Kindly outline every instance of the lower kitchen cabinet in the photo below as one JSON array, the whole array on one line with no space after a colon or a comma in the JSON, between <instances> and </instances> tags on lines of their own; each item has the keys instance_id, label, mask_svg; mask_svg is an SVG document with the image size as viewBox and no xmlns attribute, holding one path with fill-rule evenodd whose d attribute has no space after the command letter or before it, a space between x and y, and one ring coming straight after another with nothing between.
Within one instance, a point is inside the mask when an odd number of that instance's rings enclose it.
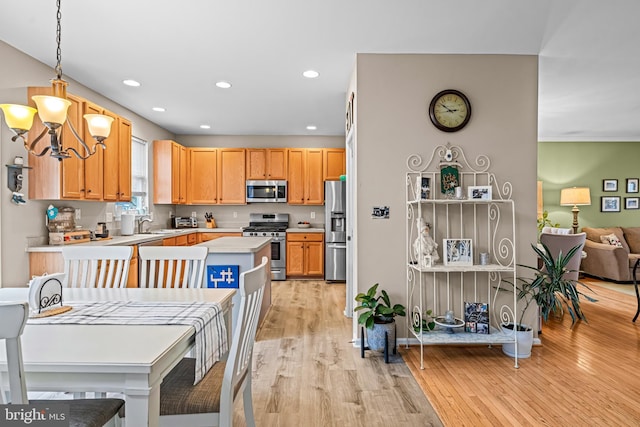
<instances>
[{"instance_id":1,"label":"lower kitchen cabinet","mask_svg":"<svg viewBox=\"0 0 640 427\"><path fill-rule=\"evenodd\" d=\"M129 271L127 281L127 288L137 288L138 286L138 245L132 245L133 250L132 255L130 262Z\"/></svg>"},{"instance_id":2,"label":"lower kitchen cabinet","mask_svg":"<svg viewBox=\"0 0 640 427\"><path fill-rule=\"evenodd\" d=\"M324 274L324 233L288 233L286 247L286 267L287 277L298 277L321 278Z\"/></svg>"},{"instance_id":3,"label":"lower kitchen cabinet","mask_svg":"<svg viewBox=\"0 0 640 427\"><path fill-rule=\"evenodd\" d=\"M223 237L242 237L242 233L234 232L199 232L197 238L197 243L200 243L216 239Z\"/></svg>"}]
</instances>

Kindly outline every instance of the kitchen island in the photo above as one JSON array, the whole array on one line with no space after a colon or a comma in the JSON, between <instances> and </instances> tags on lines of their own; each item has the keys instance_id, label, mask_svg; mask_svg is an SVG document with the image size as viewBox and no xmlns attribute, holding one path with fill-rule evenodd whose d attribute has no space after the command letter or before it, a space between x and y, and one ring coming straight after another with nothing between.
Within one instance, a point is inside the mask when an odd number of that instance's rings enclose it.
<instances>
[{"instance_id":1,"label":"kitchen island","mask_svg":"<svg viewBox=\"0 0 640 427\"><path fill-rule=\"evenodd\" d=\"M203 246L208 248L208 253L203 287L230 286L239 287L239 282L223 284L211 275L213 266L238 266L238 275L260 264L264 255L271 261L271 238L267 237L222 237L217 239L201 243L195 246ZM265 287L263 300L259 318L259 324L262 322L271 304L271 282L270 263L267 263L267 283ZM233 300L233 325L237 321L240 302L240 295L238 291Z\"/></svg>"}]
</instances>

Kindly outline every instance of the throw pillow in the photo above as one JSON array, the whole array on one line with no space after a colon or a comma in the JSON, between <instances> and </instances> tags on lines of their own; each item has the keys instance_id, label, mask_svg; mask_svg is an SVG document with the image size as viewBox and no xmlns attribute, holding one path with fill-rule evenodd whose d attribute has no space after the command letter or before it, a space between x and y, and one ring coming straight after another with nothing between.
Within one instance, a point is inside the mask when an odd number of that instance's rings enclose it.
<instances>
[{"instance_id":1,"label":"throw pillow","mask_svg":"<svg viewBox=\"0 0 640 427\"><path fill-rule=\"evenodd\" d=\"M628 228L623 228L624 236L630 248L631 252L636 254L640 253L640 227L632 227Z\"/></svg>"},{"instance_id":2,"label":"throw pillow","mask_svg":"<svg viewBox=\"0 0 640 427\"><path fill-rule=\"evenodd\" d=\"M623 246L620 240L614 233L608 235L604 235L600 237L602 243L606 243L610 245L615 245L613 246L621 247Z\"/></svg>"}]
</instances>

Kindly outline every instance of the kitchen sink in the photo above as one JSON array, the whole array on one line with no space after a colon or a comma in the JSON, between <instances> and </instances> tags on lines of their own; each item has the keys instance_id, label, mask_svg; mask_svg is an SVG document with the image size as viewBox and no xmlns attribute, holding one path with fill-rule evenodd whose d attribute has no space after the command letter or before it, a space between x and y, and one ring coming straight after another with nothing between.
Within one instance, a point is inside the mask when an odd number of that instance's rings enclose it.
<instances>
[{"instance_id":1,"label":"kitchen sink","mask_svg":"<svg viewBox=\"0 0 640 427\"><path fill-rule=\"evenodd\" d=\"M157 230L152 230L151 229L150 234L172 234L181 232L183 230L169 229L161 229Z\"/></svg>"}]
</instances>

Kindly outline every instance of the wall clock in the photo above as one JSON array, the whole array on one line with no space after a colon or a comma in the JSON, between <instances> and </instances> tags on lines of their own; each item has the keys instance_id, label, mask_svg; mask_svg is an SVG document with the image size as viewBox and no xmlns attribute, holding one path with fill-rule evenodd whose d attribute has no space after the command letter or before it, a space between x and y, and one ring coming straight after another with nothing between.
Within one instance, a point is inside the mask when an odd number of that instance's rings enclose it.
<instances>
[{"instance_id":1,"label":"wall clock","mask_svg":"<svg viewBox=\"0 0 640 427\"><path fill-rule=\"evenodd\" d=\"M432 122L438 129L447 132L454 132L463 129L469 121L471 116L471 105L468 99L462 92L452 89L446 89L436 94L431 101L429 108L429 115Z\"/></svg>"}]
</instances>

